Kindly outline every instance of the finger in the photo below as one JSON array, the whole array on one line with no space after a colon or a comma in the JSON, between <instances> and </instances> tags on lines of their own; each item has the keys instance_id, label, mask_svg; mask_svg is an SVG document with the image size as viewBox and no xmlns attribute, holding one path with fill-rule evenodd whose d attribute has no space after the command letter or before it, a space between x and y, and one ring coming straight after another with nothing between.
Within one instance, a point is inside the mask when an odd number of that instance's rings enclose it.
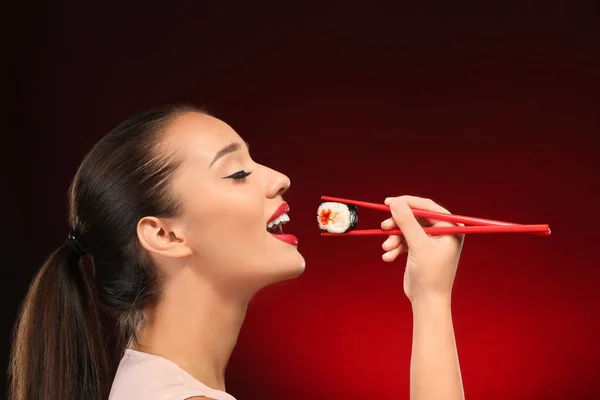
<instances>
[{"instance_id":1,"label":"finger","mask_svg":"<svg viewBox=\"0 0 600 400\"><path fill-rule=\"evenodd\" d=\"M428 218L422 217L416 217L417 220L422 227L430 227L434 225L437 221L438 220L433 220Z\"/></svg>"},{"instance_id":2,"label":"finger","mask_svg":"<svg viewBox=\"0 0 600 400\"><path fill-rule=\"evenodd\" d=\"M418 209L445 214L450 214L450 211L449 211L432 200L428 198L417 197L415 196L405 195L400 197L405 199L408 204L410 208ZM416 217L422 226L451 226L456 225L449 222L433 219ZM387 198L386 201L389 199L394 199L392 198Z\"/></svg>"},{"instance_id":3,"label":"finger","mask_svg":"<svg viewBox=\"0 0 600 400\"><path fill-rule=\"evenodd\" d=\"M393 219L394 218L389 218L381 222L381 228L384 230L389 230L396 229L397 225ZM431 220L427 218L422 217L418 217L416 218L420 225L424 227L428 227L432 226L437 222L439 221L435 220Z\"/></svg>"},{"instance_id":4,"label":"finger","mask_svg":"<svg viewBox=\"0 0 600 400\"><path fill-rule=\"evenodd\" d=\"M388 239L382 244L382 248L386 251L390 251L395 248L396 248L402 244L402 237L398 235L392 235L388 237Z\"/></svg>"},{"instance_id":5,"label":"finger","mask_svg":"<svg viewBox=\"0 0 600 400\"><path fill-rule=\"evenodd\" d=\"M382 257L383 261L387 262L391 262L395 260L404 250L404 246L400 246L394 249L383 254Z\"/></svg>"},{"instance_id":6,"label":"finger","mask_svg":"<svg viewBox=\"0 0 600 400\"><path fill-rule=\"evenodd\" d=\"M381 222L381 228L385 230L389 230L397 228L397 225L393 218L391 217Z\"/></svg>"},{"instance_id":7,"label":"finger","mask_svg":"<svg viewBox=\"0 0 600 400\"><path fill-rule=\"evenodd\" d=\"M408 203L411 208L418 208L424 210L446 214L450 214L450 212L432 200L428 198L417 197L415 196L405 195L397 197L398 198L402 198ZM388 202L396 198L390 197L385 199L385 204L389 206Z\"/></svg>"},{"instance_id":8,"label":"finger","mask_svg":"<svg viewBox=\"0 0 600 400\"><path fill-rule=\"evenodd\" d=\"M425 232L415 217L409 205L404 196L396 198L388 198L384 201L389 206L394 220L402 232L409 247L415 249L423 246L429 243L430 239Z\"/></svg>"}]
</instances>

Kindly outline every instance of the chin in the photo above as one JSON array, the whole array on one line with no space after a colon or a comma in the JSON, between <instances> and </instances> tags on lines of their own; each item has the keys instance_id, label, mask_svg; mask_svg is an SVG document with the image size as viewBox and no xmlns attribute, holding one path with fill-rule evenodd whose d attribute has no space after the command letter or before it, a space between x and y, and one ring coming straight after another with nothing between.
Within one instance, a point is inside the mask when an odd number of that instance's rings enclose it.
<instances>
[{"instance_id":1,"label":"chin","mask_svg":"<svg viewBox=\"0 0 600 400\"><path fill-rule=\"evenodd\" d=\"M306 265L304 260L303 259L301 263L296 265L294 268L290 269L290 275L288 279L292 279L297 277L301 275L304 272Z\"/></svg>"},{"instance_id":2,"label":"chin","mask_svg":"<svg viewBox=\"0 0 600 400\"><path fill-rule=\"evenodd\" d=\"M298 252L297 253L297 259L296 261L291 269L296 274L292 277L297 277L303 273L306 267L306 262L302 255Z\"/></svg>"},{"instance_id":3,"label":"chin","mask_svg":"<svg viewBox=\"0 0 600 400\"><path fill-rule=\"evenodd\" d=\"M293 279L299 276L304 272L306 265L304 258L298 253L297 254L293 261L289 259L283 262L279 263L278 267L274 268L275 272L267 284L275 283L281 281Z\"/></svg>"}]
</instances>

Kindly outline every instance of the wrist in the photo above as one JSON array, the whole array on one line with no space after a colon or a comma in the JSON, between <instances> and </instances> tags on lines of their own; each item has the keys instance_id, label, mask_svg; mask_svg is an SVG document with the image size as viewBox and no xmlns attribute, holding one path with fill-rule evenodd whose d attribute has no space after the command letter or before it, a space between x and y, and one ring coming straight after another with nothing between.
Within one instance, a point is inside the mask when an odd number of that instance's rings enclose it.
<instances>
[{"instance_id":1,"label":"wrist","mask_svg":"<svg viewBox=\"0 0 600 400\"><path fill-rule=\"evenodd\" d=\"M411 301L413 312L419 311L434 310L450 310L451 306L451 297L450 293L446 294L425 294L412 298Z\"/></svg>"}]
</instances>

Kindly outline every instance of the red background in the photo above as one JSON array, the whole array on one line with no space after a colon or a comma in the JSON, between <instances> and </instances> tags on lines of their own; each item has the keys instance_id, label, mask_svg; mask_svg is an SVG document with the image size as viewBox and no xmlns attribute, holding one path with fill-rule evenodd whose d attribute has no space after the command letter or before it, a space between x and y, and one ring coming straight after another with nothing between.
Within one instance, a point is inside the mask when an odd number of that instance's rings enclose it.
<instances>
[{"instance_id":1,"label":"red background","mask_svg":"<svg viewBox=\"0 0 600 400\"><path fill-rule=\"evenodd\" d=\"M553 234L548 238L525 235L484 235L467 237L454 289L453 314L466 395L475 399L600 399L600 365L597 239L600 162L598 158L600 49L598 43L598 8L591 3L570 2L568 6L525 6L478 9L453 6L408 7L354 6L228 5L211 1L172 4L137 1L85 10L77 2L61 2L27 11L15 30L21 41L13 42L16 138L22 141L13 177L28 195L14 196L16 224L13 233L24 255L3 272L7 311L5 339L33 272L66 235L66 188L85 152L105 133L132 112L158 104L185 101L204 106L231 125L251 144L253 158L289 175L293 183L286 197L291 206L289 232L296 233L308 265L304 276L263 290L253 301L227 373L227 390L238 399L408 399L412 320L410 306L402 291L403 259L391 265L380 261L382 238L320 238L315 216L321 194L378 202L391 195L412 194L431 198L455 213L516 222L550 224ZM360 227L375 227L386 215L361 209Z\"/></svg>"}]
</instances>

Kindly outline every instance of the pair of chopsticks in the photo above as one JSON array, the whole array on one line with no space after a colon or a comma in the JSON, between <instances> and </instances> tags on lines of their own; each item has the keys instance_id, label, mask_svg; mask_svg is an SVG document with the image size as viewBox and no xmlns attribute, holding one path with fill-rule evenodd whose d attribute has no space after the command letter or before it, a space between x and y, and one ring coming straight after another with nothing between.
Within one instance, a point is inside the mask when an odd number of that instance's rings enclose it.
<instances>
[{"instance_id":1,"label":"pair of chopsticks","mask_svg":"<svg viewBox=\"0 0 600 400\"><path fill-rule=\"evenodd\" d=\"M475 234L498 233L528 233L540 236L549 236L551 232L548 224L525 225L479 218L449 214L438 213L425 210L412 208L413 213L416 217L420 217L455 223L459 223L471 226L435 227L427 227L423 230L428 234L433 235L456 234ZM368 229L366 230L353 230L342 234L326 232L321 233L322 236L357 236L380 235L402 235L401 230L397 229L388 230L378 229ZM321 196L321 200L344 203L371 209L390 212L390 207L385 205L326 196Z\"/></svg>"}]
</instances>

